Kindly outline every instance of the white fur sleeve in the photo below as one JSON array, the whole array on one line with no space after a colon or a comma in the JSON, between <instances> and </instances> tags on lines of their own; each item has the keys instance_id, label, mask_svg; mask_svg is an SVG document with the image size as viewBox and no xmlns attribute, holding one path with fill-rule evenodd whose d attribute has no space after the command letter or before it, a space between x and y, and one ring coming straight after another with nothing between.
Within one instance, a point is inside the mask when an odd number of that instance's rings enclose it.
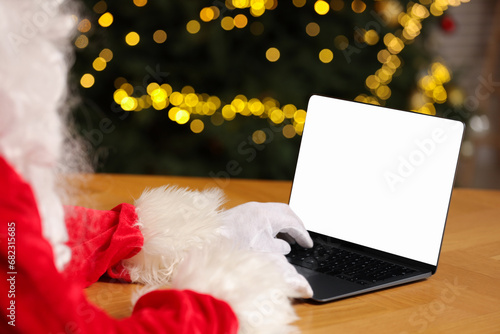
<instances>
[{"instance_id":1,"label":"white fur sleeve","mask_svg":"<svg viewBox=\"0 0 500 334\"><path fill-rule=\"evenodd\" d=\"M222 191L218 189L213 189L202 191L194 191L183 188L165 186L153 189L146 190L135 203L138 220L138 226L144 236L144 245L141 251L133 257L123 262L124 266L129 272L132 281L152 285L164 285L169 281L176 266L182 261L189 250L213 243L220 238L217 231L222 224L218 214L221 210L221 206L224 202L224 196Z\"/></svg>"},{"instance_id":2,"label":"white fur sleeve","mask_svg":"<svg viewBox=\"0 0 500 334\"><path fill-rule=\"evenodd\" d=\"M274 262L263 253L247 250L237 249L231 242L223 241L215 245L210 245L202 249L198 249L189 253L186 258L179 266L173 276L172 289L187 289L202 293L209 294L228 303L236 314L239 322L239 334L257 333L262 334L282 334L299 332L297 328L290 324L298 319L291 303L291 298L299 297L293 289L287 284L283 275L277 268Z\"/></svg>"}]
</instances>

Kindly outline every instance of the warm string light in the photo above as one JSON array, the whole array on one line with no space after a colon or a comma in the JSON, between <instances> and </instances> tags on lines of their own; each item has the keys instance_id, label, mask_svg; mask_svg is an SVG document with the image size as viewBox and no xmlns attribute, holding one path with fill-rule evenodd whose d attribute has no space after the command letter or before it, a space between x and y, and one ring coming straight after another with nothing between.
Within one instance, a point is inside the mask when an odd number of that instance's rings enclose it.
<instances>
[{"instance_id":1,"label":"warm string light","mask_svg":"<svg viewBox=\"0 0 500 334\"><path fill-rule=\"evenodd\" d=\"M302 133L306 112L289 103L281 108L279 102L269 97L261 100L254 98L249 100L243 95L238 95L229 103L223 105L219 97L206 94L197 94L192 87L186 86L180 91L174 91L170 85L154 83L149 84L145 95L134 97L134 87L124 79L120 78L115 81L116 89L113 95L115 102L125 110L138 112L145 109L168 110L169 119L179 124L189 124L192 133L201 133L206 126L201 117L209 117L211 123L217 126L234 119L236 115L266 118L276 125L283 125L282 132L284 137L291 138ZM377 54L377 59L382 65L376 72L366 78L365 84L372 95L360 94L354 100L375 104L383 104L391 97L390 81L402 64L399 53L421 33L422 21L431 15L440 16L450 6L456 6L471 0L420 0L420 3L410 3L405 13L400 7L398 15L390 17L386 15L386 19L397 21L403 29L394 34L389 32L382 38L385 48ZM443 64L435 62L427 74L418 80L419 95L412 97L412 104L416 111L429 114L435 114L434 103L443 103L449 98L444 86L451 78L450 72ZM186 30L193 35L202 29L200 22L207 23L219 19L221 28L227 31L234 29L242 29L248 26L252 34L261 35L265 27L259 22L249 23L248 17L242 13L232 16L227 15L220 19L221 11L217 6L203 7L199 13L200 21L192 19L186 25ZM228 10L241 9L249 9L250 16L257 17L262 16L266 11L276 9L278 0L225 0L225 6ZM330 1L316 0L313 9L319 15L325 15L332 11L339 11L346 7L347 0L334 0ZM100 15L97 22L101 27L106 28L112 25L114 18L108 10L107 3L103 0L94 4L93 11ZM375 30L356 29L354 38L369 45L376 45L381 38ZM76 38L75 45L79 48L86 48L89 42L85 34L93 28L89 19L82 19L77 26L81 34ZM92 63L93 69L98 72L104 70L113 57L112 51L104 48ZM317 56L322 63L330 63L335 56L330 48L323 48ZM281 56L278 47L269 47L265 54L267 61L277 62ZM344 50L350 45L347 36L339 35L334 38L334 46L340 50ZM306 33L312 38L318 35L322 28L315 22L309 22L305 28ZM125 36L125 43L130 46L136 46L142 37L136 32L132 31ZM95 76L87 72L81 78L80 83L83 88L91 88L95 82ZM361 0L352 0L350 7L354 13L361 13L365 11L367 5ZM163 30L156 30L152 37L157 44L165 43L168 34ZM257 130L252 137L255 143L266 141ZM305 6L306 0L292 0L297 9ZM137 7L147 6L147 0L133 0Z\"/></svg>"},{"instance_id":2,"label":"warm string light","mask_svg":"<svg viewBox=\"0 0 500 334\"><path fill-rule=\"evenodd\" d=\"M186 124L190 121L190 129L195 133L201 133L206 125L199 117L209 117L211 123L216 126L223 124L223 122L232 120L238 115L249 117L267 118L275 125L283 125L282 133L285 138L292 138L296 135L302 133L306 115L306 111L298 108L292 104L288 104L281 107L278 101L269 97L262 100L255 98L249 99L242 94L238 95L229 103L224 104L217 96L196 93L193 87L185 86L179 91L174 91L169 84L150 83L146 89L147 94L139 96L134 96L134 87L123 78L119 78L115 82L116 89L113 95L114 100L124 110L137 112L151 107L157 110L168 110L169 119L179 124Z\"/></svg>"},{"instance_id":3,"label":"warm string light","mask_svg":"<svg viewBox=\"0 0 500 334\"><path fill-rule=\"evenodd\" d=\"M370 91L372 95L361 94L356 97L355 101L381 105L391 96L391 90L388 86L396 72L402 66L402 62L398 55L404 48L408 44L412 43L415 38L420 34L422 27L422 21L431 15L436 16L442 15L449 6L456 6L471 0L420 0L420 3L410 3L407 8L407 12L401 10L397 16L397 20L403 29L398 31L397 36L391 33L387 33L382 39L386 47L378 53L377 58L382 65L373 75L368 76L365 81L365 85ZM412 107L414 111L427 114L435 114L436 110L433 103L443 103L447 101L447 92L443 85L449 81L451 77L450 72L443 63L437 62L433 64L429 74L421 78L418 83L421 96L417 96L412 97Z\"/></svg>"},{"instance_id":4,"label":"warm string light","mask_svg":"<svg viewBox=\"0 0 500 334\"><path fill-rule=\"evenodd\" d=\"M430 67L426 74L421 77L418 81L418 85L419 93L412 95L412 107L415 111L426 114L434 115L436 114L436 110L434 106L435 103L442 104L448 100L448 94L443 85L447 83L451 80L451 75L448 69L441 62L434 62Z\"/></svg>"}]
</instances>

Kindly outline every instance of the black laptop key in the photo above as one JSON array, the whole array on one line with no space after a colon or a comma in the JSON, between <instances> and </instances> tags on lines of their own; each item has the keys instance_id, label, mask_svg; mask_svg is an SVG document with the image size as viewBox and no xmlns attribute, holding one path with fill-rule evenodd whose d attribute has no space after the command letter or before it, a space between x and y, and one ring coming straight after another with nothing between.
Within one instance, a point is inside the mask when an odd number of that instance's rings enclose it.
<instances>
[{"instance_id":1,"label":"black laptop key","mask_svg":"<svg viewBox=\"0 0 500 334\"><path fill-rule=\"evenodd\" d=\"M302 261L302 266L304 266L306 268L313 269L317 269L318 265L318 260L313 257L310 256L305 258Z\"/></svg>"},{"instance_id":2,"label":"black laptop key","mask_svg":"<svg viewBox=\"0 0 500 334\"><path fill-rule=\"evenodd\" d=\"M363 285L374 283L408 274L414 272L412 269L368 256L346 250L319 244L315 244L312 249L305 249L297 245L292 245L292 251L287 257L290 263L298 265L322 273L340 278L345 280Z\"/></svg>"}]
</instances>

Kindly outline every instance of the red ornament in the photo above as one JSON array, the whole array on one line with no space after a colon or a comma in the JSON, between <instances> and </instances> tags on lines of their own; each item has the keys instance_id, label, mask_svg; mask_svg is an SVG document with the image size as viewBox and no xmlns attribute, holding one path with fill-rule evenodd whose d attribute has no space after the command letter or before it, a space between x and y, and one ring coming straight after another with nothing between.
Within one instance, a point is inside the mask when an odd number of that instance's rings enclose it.
<instances>
[{"instance_id":1,"label":"red ornament","mask_svg":"<svg viewBox=\"0 0 500 334\"><path fill-rule=\"evenodd\" d=\"M441 24L440 22L441 27L444 31L448 33L452 33L456 28L455 22L450 16L444 15L441 20Z\"/></svg>"}]
</instances>

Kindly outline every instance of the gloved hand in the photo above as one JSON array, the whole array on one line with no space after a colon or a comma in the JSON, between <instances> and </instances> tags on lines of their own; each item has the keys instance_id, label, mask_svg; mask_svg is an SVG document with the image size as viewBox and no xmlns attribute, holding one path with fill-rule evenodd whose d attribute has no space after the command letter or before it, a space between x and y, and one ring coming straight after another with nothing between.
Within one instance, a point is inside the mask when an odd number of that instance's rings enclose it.
<instances>
[{"instance_id":1,"label":"gloved hand","mask_svg":"<svg viewBox=\"0 0 500 334\"><path fill-rule=\"evenodd\" d=\"M221 234L231 240L242 248L256 251L269 253L266 257L271 260L282 274L288 287L295 292L296 297L308 298L312 296L313 292L308 282L302 275L298 274L296 270L287 260L283 255L289 253L291 249L289 243L284 240L276 238L277 234L280 233L289 241L295 241L300 245L307 248L312 247L313 242L300 219L296 216L287 204L281 203L265 203L249 202L223 212L223 225L221 229Z\"/></svg>"},{"instance_id":2,"label":"gloved hand","mask_svg":"<svg viewBox=\"0 0 500 334\"><path fill-rule=\"evenodd\" d=\"M284 203L267 203L249 202L244 204L237 206L222 213L223 223L221 230L221 234L232 240L244 248L266 252L285 254L289 253L291 249L288 242L276 237L278 233L285 234L285 237L290 237L300 245L307 248L312 247L313 242L300 219L296 216L288 205Z\"/></svg>"},{"instance_id":3,"label":"gloved hand","mask_svg":"<svg viewBox=\"0 0 500 334\"><path fill-rule=\"evenodd\" d=\"M295 293L294 298L309 298L313 296L313 291L310 285L304 276L300 275L297 271L294 266L289 263L285 256L281 254L274 253L266 254L266 258L270 260L274 263L276 267L282 274L288 288Z\"/></svg>"}]
</instances>

